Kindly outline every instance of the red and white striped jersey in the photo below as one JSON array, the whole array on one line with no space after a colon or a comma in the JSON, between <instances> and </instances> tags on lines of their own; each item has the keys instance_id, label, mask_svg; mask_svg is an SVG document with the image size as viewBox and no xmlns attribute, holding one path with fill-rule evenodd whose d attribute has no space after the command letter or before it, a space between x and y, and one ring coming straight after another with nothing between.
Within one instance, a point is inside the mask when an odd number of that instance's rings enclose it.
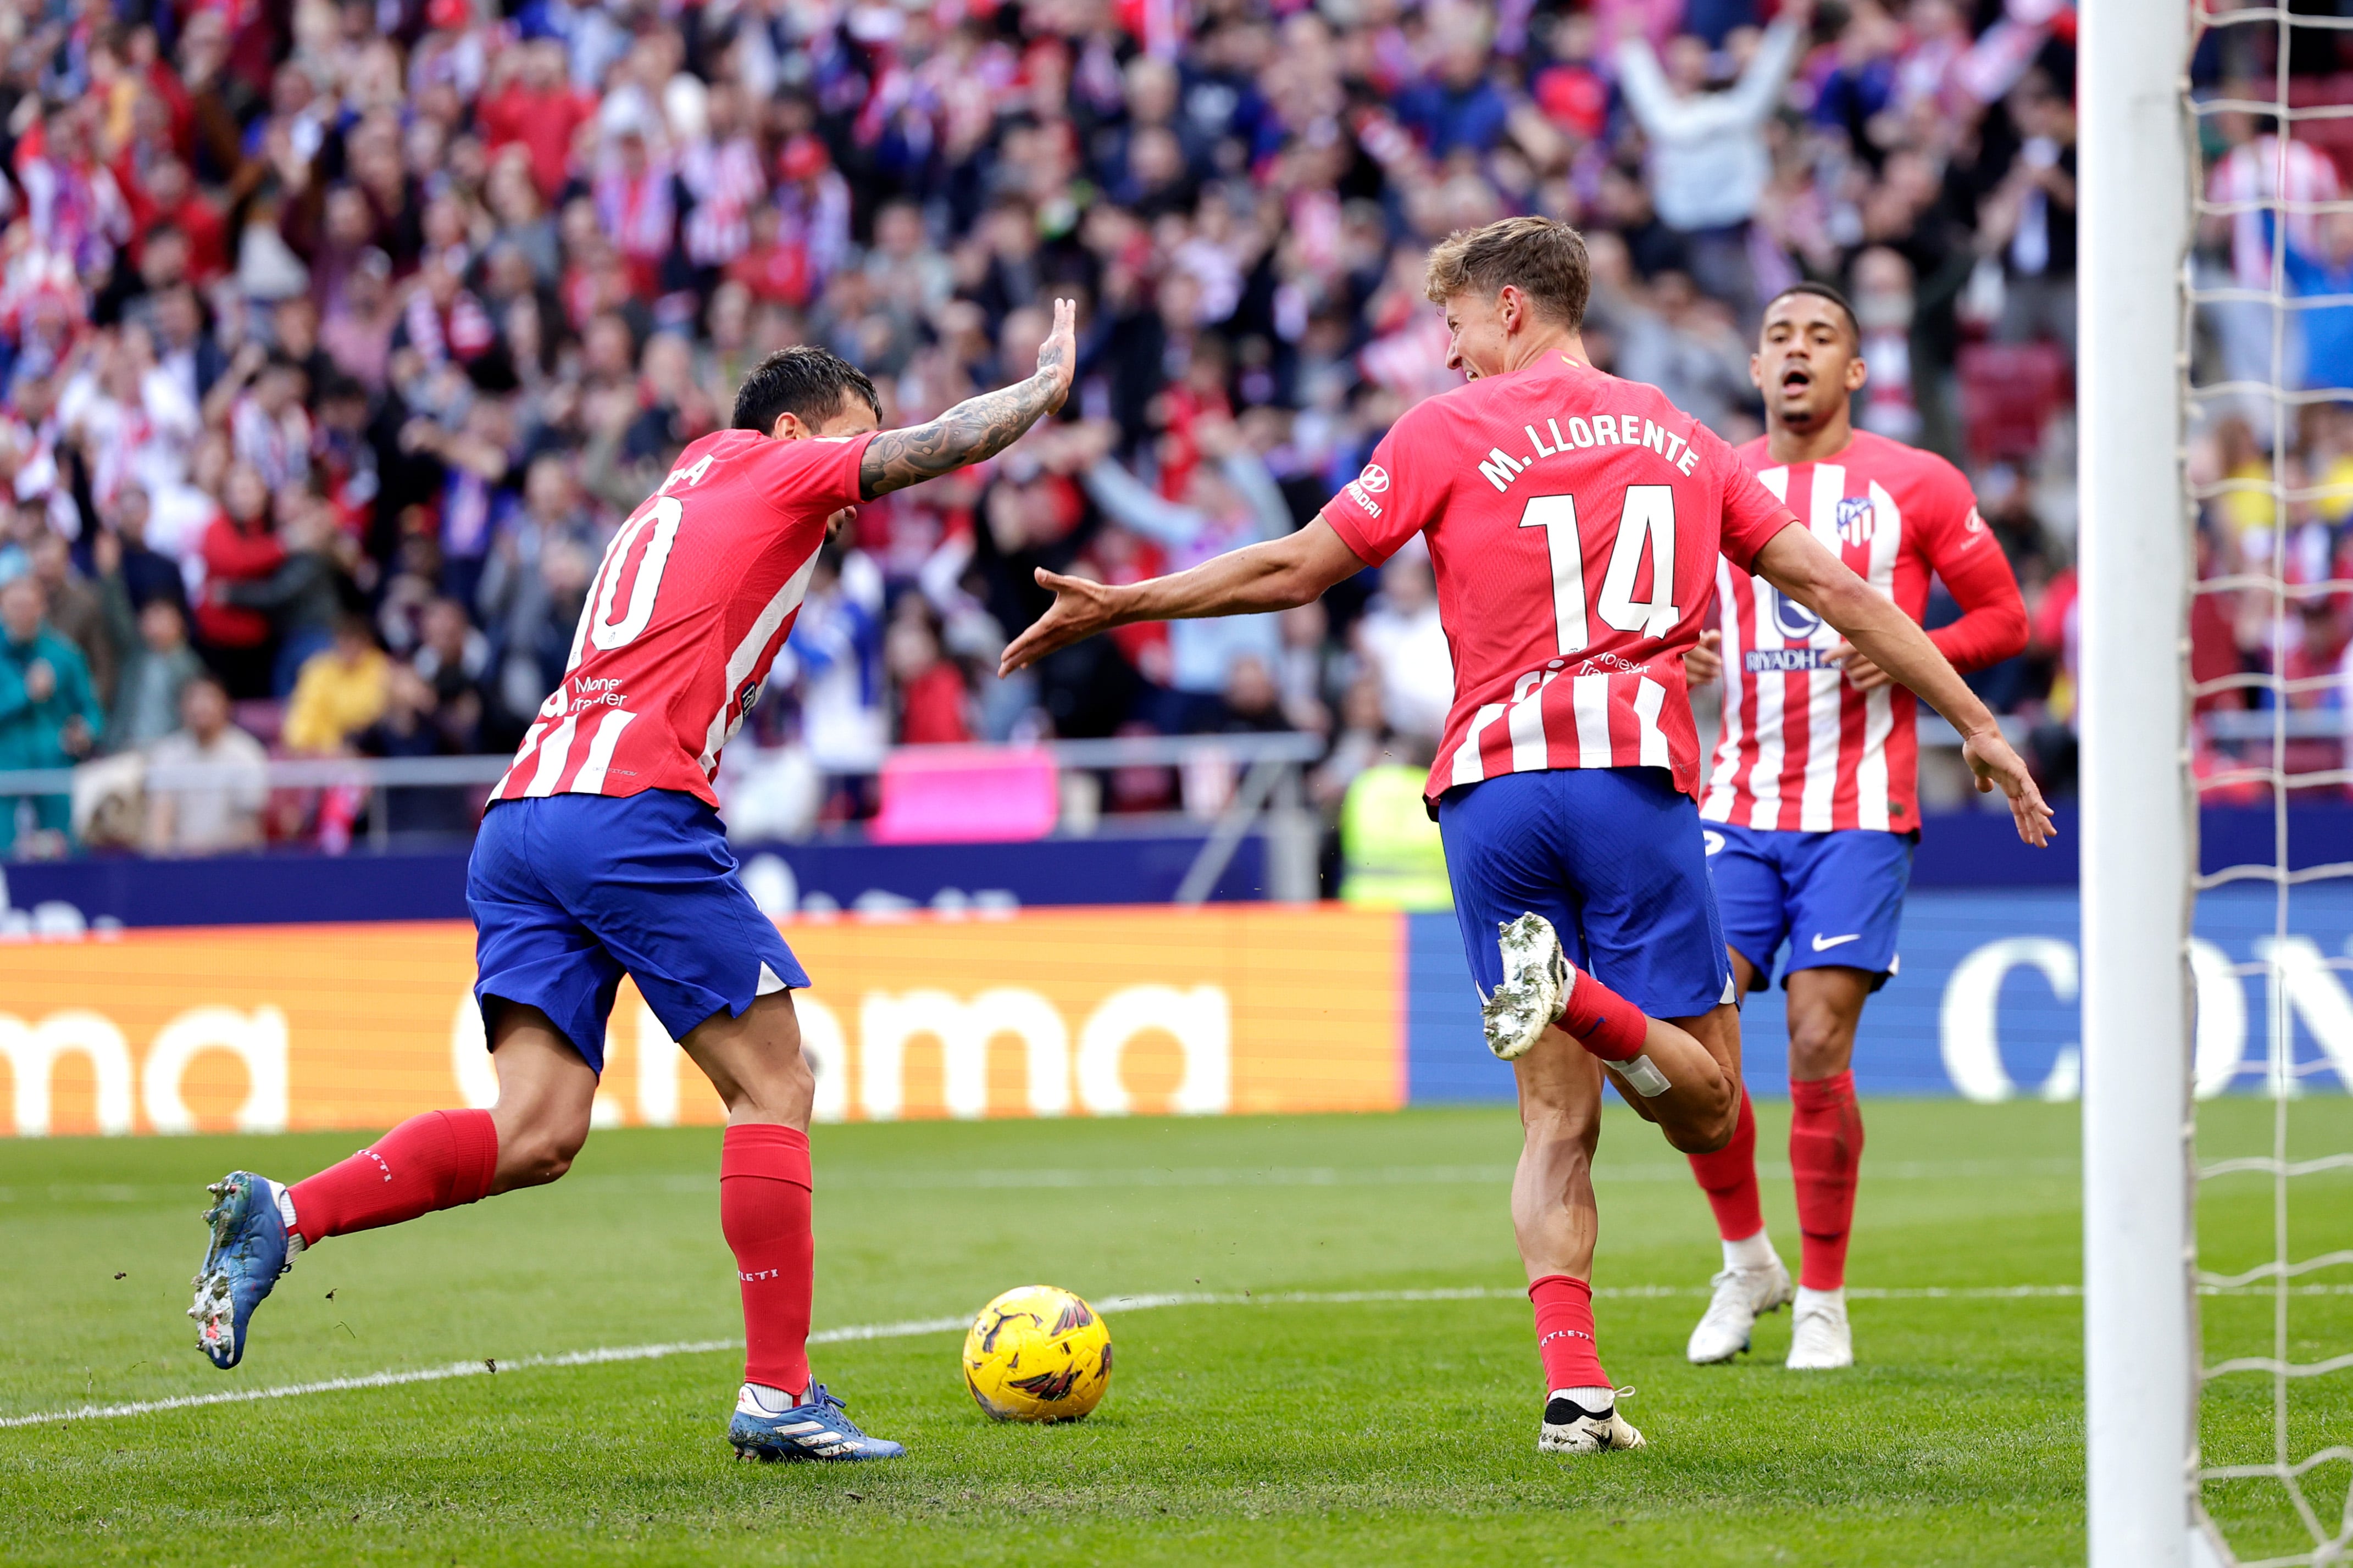
<instances>
[{"instance_id":1,"label":"red and white striped jersey","mask_svg":"<svg viewBox=\"0 0 2353 1568\"><path fill-rule=\"evenodd\" d=\"M1369 464L1320 514L1361 559L1377 565L1418 532L1426 535L1454 671L1454 699L1425 794L1520 771L1645 766L1669 769L1678 790L1697 794L1700 753L1682 663L1703 626L1720 548L1746 570L1757 550L1795 519L1712 431L1673 407L1656 387L1614 378L1557 353L1517 372L1474 381L1415 405L1379 443Z\"/></svg>"},{"instance_id":2,"label":"red and white striped jersey","mask_svg":"<svg viewBox=\"0 0 2353 1568\"><path fill-rule=\"evenodd\" d=\"M706 435L684 449L672 471L614 536L590 587L562 683L543 706L491 798L492 802L568 793L626 796L649 789L679 790L717 805L712 784L722 749L736 730L795 622L832 512L859 501L859 467L870 436L782 441L745 429Z\"/></svg>"},{"instance_id":3,"label":"red and white striped jersey","mask_svg":"<svg viewBox=\"0 0 2353 1568\"><path fill-rule=\"evenodd\" d=\"M1900 685L1859 692L1825 657L1841 641L1835 628L1727 560L1717 568L1716 599L1724 641L1725 717L1701 816L1753 828L1810 831L1860 828L1905 832L1917 828L1915 698ZM1738 457L1846 564L1916 621L1925 614L1932 574L1941 574L1972 612L1983 605L1982 626L1947 628L1935 639L1960 668L2014 654L2024 641L2023 608L2000 546L1978 516L1967 479L1943 458L1860 430L1834 459L1775 466L1761 437L1740 447Z\"/></svg>"}]
</instances>

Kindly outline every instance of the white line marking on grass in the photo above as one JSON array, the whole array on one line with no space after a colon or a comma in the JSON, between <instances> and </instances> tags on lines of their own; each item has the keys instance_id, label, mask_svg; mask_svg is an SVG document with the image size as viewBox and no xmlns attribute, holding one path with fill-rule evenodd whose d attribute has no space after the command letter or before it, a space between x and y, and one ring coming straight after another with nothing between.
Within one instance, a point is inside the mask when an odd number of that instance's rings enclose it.
<instances>
[{"instance_id":1,"label":"white line marking on grass","mask_svg":"<svg viewBox=\"0 0 2353 1568\"><path fill-rule=\"evenodd\" d=\"M104 1405L0 1418L0 1429L145 1415L191 1408L429 1383L541 1368L575 1367L741 1350L741 1340L721 1339L596 1348L554 1354L463 1362L436 1366L137 1402ZM1525 1291L1507 1286L1344 1291L1168 1292L1102 1297L1096 1303L1104 1315L1176 1307L1377 1304L1520 1299ZM2080 1297L2078 1285L2021 1285L1970 1288L1847 1288L1849 1299L1876 1300L2002 1300ZM810 1345L894 1339L964 1331L972 1320L957 1315L842 1326L812 1332ZM1650 1286L1597 1287L1594 1297L1613 1300L1704 1297L1707 1287ZM2353 1284L2290 1287L2295 1295L2353 1295ZM2272 1289L2228 1290L2206 1286L2200 1294L2270 1295Z\"/></svg>"},{"instance_id":2,"label":"white line marking on grass","mask_svg":"<svg viewBox=\"0 0 2353 1568\"><path fill-rule=\"evenodd\" d=\"M920 1192L1254 1187L1337 1187L1443 1185L1508 1185L1515 1169L1508 1163L1379 1166L1205 1166L1077 1168L1001 1168L868 1171L828 1165L829 1179L873 1191ZM2019 1179L2073 1176L2081 1167L2072 1157L2010 1161L1883 1161L1867 1158L1863 1172L1873 1181ZM111 1184L52 1184L0 1187L0 1205L178 1203L188 1196L188 1186ZM566 1178L565 1192L625 1187L634 1193L706 1194L718 1190L715 1173L652 1175L589 1173ZM1683 1184L1692 1180L1686 1163L1603 1161L1592 1173L1599 1183ZM1767 1167L1757 1173L1765 1183L1787 1183L1790 1174Z\"/></svg>"}]
</instances>

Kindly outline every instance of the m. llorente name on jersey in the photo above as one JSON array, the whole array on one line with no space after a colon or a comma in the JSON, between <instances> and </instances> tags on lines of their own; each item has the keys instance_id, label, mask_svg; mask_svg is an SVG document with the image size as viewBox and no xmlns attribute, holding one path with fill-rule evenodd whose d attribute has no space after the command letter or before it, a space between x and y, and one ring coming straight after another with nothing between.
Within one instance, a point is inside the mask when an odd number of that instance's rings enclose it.
<instances>
[{"instance_id":1,"label":"m. llorente name on jersey","mask_svg":"<svg viewBox=\"0 0 2353 1568\"><path fill-rule=\"evenodd\" d=\"M1551 437L1549 444L1533 423L1522 426L1533 448L1533 456L1523 459L1494 447L1477 464L1480 473L1501 493L1538 460L1573 451L1606 446L1647 447L1685 476L1692 475L1699 455L1682 437L1658 424L1631 414L1615 415L1596 413L1588 417L1546 418L1545 426Z\"/></svg>"}]
</instances>

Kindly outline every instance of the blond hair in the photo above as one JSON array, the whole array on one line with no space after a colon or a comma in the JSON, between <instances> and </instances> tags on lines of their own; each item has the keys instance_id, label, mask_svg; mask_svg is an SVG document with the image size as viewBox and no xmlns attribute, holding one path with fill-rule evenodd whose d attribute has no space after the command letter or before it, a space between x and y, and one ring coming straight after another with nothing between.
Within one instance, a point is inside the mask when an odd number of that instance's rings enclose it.
<instances>
[{"instance_id":1,"label":"blond hair","mask_svg":"<svg viewBox=\"0 0 2353 1568\"><path fill-rule=\"evenodd\" d=\"M1457 230L1431 249L1427 266L1426 290L1430 300L1441 305L1457 295L1473 292L1491 298L1507 285L1518 288L1538 313L1576 330L1581 323L1590 291L1590 263L1581 235L1568 224L1537 216L1521 216L1501 220L1474 230Z\"/></svg>"}]
</instances>

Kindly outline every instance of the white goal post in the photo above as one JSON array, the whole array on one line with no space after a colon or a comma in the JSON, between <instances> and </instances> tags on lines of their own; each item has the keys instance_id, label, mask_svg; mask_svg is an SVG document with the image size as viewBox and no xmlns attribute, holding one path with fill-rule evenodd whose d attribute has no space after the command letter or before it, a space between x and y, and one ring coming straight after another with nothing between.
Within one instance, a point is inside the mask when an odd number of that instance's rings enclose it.
<instances>
[{"instance_id":1,"label":"white goal post","mask_svg":"<svg viewBox=\"0 0 2353 1568\"><path fill-rule=\"evenodd\" d=\"M2084 1297L2088 1547L2092 1568L2187 1568L2212 1558L2193 1542L2198 1366L2193 1273L2189 942L2196 806L2189 770L2186 635L2190 554L2178 387L2187 336L2181 282L2189 240L2189 146L2178 98L2188 53L2189 6L2158 0L2081 0L2079 40L2080 742Z\"/></svg>"}]
</instances>

